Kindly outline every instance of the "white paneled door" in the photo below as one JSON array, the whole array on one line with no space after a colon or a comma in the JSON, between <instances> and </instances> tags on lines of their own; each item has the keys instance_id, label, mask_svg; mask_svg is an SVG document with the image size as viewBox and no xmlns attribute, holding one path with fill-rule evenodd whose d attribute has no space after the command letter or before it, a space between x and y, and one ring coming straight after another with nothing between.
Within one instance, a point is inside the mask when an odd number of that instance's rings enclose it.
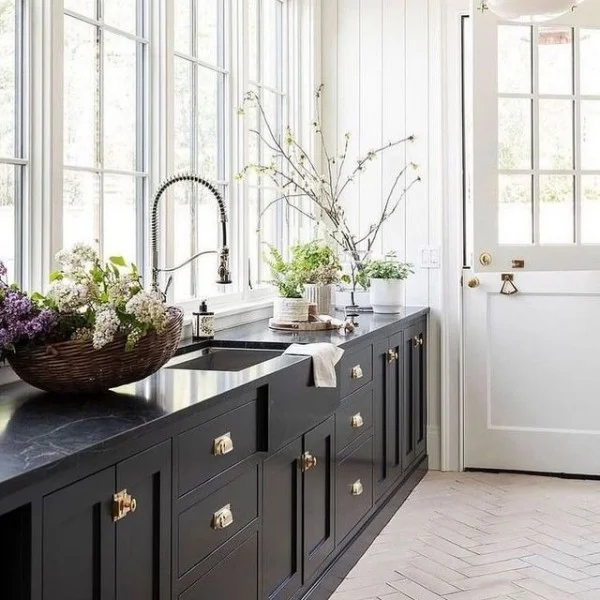
<instances>
[{"instance_id":1,"label":"white paneled door","mask_svg":"<svg viewBox=\"0 0 600 600\"><path fill-rule=\"evenodd\" d=\"M464 272L465 444L465 467L600 475L600 0L586 0L574 11L553 21L538 24L501 22L477 0L472 11L472 209L472 268Z\"/></svg>"}]
</instances>

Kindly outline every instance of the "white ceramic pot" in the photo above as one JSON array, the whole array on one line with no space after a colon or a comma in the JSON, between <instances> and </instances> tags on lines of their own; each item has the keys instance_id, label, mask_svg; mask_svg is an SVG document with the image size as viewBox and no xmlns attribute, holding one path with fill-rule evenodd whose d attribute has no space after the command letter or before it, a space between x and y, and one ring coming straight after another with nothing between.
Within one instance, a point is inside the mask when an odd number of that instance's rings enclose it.
<instances>
[{"instance_id":1,"label":"white ceramic pot","mask_svg":"<svg viewBox=\"0 0 600 600\"><path fill-rule=\"evenodd\" d=\"M278 321L307 322L308 320L309 302L304 298L287 298L279 297L274 300L273 318Z\"/></svg>"},{"instance_id":2,"label":"white ceramic pot","mask_svg":"<svg viewBox=\"0 0 600 600\"><path fill-rule=\"evenodd\" d=\"M309 302L317 305L317 311L319 315L331 315L334 299L335 289L335 285L327 285L305 284L304 288L304 298Z\"/></svg>"},{"instance_id":3,"label":"white ceramic pot","mask_svg":"<svg viewBox=\"0 0 600 600\"><path fill-rule=\"evenodd\" d=\"M370 288L370 301L373 307L373 312L378 313L389 314L398 312L402 309L404 296L404 280L396 279L376 279L372 278Z\"/></svg>"}]
</instances>

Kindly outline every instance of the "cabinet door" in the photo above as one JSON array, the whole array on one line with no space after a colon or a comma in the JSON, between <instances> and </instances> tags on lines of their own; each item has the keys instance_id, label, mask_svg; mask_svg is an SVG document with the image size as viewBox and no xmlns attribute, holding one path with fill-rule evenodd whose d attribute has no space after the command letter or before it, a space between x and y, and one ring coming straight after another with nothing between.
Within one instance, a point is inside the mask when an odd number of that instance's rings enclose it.
<instances>
[{"instance_id":1,"label":"cabinet door","mask_svg":"<svg viewBox=\"0 0 600 600\"><path fill-rule=\"evenodd\" d=\"M405 330L404 353L404 434L405 438L404 447L404 470L409 469L424 451L426 446L426 425L427 421L426 408L426 374L425 355L426 323L423 321Z\"/></svg>"},{"instance_id":2,"label":"cabinet door","mask_svg":"<svg viewBox=\"0 0 600 600\"><path fill-rule=\"evenodd\" d=\"M315 466L304 470L303 501L303 515L304 559L303 582L307 582L335 547L334 526L334 439L335 419L332 417L313 429L304 436L304 453L308 453L317 459Z\"/></svg>"},{"instance_id":3,"label":"cabinet door","mask_svg":"<svg viewBox=\"0 0 600 600\"><path fill-rule=\"evenodd\" d=\"M263 467L262 571L262 596L264 600L287 600L302 586L302 537L301 533L302 487L302 474L299 463L302 452L302 438L299 438L265 460Z\"/></svg>"},{"instance_id":4,"label":"cabinet door","mask_svg":"<svg viewBox=\"0 0 600 600\"><path fill-rule=\"evenodd\" d=\"M118 464L116 468L116 490L126 489L136 500L136 510L118 521L116 525L116 600L168 600L170 596L170 563L171 459L171 442L167 441Z\"/></svg>"},{"instance_id":5,"label":"cabinet door","mask_svg":"<svg viewBox=\"0 0 600 600\"><path fill-rule=\"evenodd\" d=\"M42 594L43 600L115 600L115 529L111 512L111 504L115 481L115 468L110 468L95 474L45 497L43 505L43 573Z\"/></svg>"}]
</instances>

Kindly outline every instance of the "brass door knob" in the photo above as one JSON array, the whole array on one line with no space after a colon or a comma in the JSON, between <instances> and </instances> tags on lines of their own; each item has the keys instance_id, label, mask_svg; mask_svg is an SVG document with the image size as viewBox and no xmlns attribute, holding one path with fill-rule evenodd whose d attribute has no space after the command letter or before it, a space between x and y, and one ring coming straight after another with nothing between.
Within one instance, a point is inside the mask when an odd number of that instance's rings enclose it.
<instances>
[{"instance_id":1,"label":"brass door knob","mask_svg":"<svg viewBox=\"0 0 600 600\"><path fill-rule=\"evenodd\" d=\"M351 378L354 379L360 379L364 376L362 368L360 365L357 365L352 368L351 374Z\"/></svg>"},{"instance_id":2,"label":"brass door knob","mask_svg":"<svg viewBox=\"0 0 600 600\"><path fill-rule=\"evenodd\" d=\"M358 414L353 415L351 419L351 427L357 429L363 427L364 423L363 417L362 417L361 413L356 413Z\"/></svg>"},{"instance_id":3,"label":"brass door knob","mask_svg":"<svg viewBox=\"0 0 600 600\"><path fill-rule=\"evenodd\" d=\"M480 282L479 278L475 277L471 277L467 282L467 286L472 289L478 288L480 284Z\"/></svg>"},{"instance_id":4,"label":"brass door knob","mask_svg":"<svg viewBox=\"0 0 600 600\"><path fill-rule=\"evenodd\" d=\"M211 525L214 530L221 530L226 528L233 524L234 520L233 515L230 503L217 511L213 515Z\"/></svg>"},{"instance_id":5,"label":"brass door knob","mask_svg":"<svg viewBox=\"0 0 600 600\"><path fill-rule=\"evenodd\" d=\"M301 460L302 470L304 472L309 470L317 466L317 458L308 451L303 453Z\"/></svg>"},{"instance_id":6,"label":"brass door knob","mask_svg":"<svg viewBox=\"0 0 600 600\"><path fill-rule=\"evenodd\" d=\"M399 354L398 352L393 350L394 349L389 349L388 352L388 362L391 363L399 359Z\"/></svg>"},{"instance_id":7,"label":"brass door knob","mask_svg":"<svg viewBox=\"0 0 600 600\"><path fill-rule=\"evenodd\" d=\"M225 455L233 451L234 447L231 435L229 432L213 440L213 449L212 451L213 455L218 456Z\"/></svg>"}]
</instances>

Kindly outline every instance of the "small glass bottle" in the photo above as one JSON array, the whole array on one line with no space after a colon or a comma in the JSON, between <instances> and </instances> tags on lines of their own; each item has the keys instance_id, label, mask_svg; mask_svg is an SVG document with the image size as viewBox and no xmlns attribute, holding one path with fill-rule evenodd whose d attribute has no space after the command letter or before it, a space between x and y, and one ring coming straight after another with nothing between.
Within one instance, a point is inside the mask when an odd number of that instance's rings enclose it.
<instances>
[{"instance_id":1,"label":"small glass bottle","mask_svg":"<svg viewBox=\"0 0 600 600\"><path fill-rule=\"evenodd\" d=\"M192 339L197 340L210 339L214 337L215 333L215 328L214 313L208 311L207 303L206 300L202 300L198 312L193 312L192 329Z\"/></svg>"}]
</instances>

